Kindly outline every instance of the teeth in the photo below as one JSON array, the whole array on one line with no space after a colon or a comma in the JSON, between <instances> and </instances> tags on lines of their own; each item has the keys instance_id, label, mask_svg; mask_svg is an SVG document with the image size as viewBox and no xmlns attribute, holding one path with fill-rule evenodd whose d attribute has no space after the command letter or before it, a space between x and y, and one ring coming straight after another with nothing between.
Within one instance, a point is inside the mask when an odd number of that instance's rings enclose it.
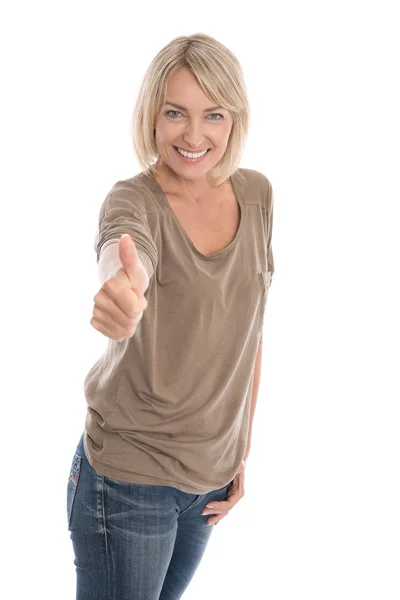
<instances>
[{"instance_id":1,"label":"teeth","mask_svg":"<svg viewBox=\"0 0 400 600\"><path fill-rule=\"evenodd\" d=\"M204 152L198 153L189 153L177 148L178 152L184 156L186 157L193 158L197 158L204 155L207 151L206 149Z\"/></svg>"}]
</instances>

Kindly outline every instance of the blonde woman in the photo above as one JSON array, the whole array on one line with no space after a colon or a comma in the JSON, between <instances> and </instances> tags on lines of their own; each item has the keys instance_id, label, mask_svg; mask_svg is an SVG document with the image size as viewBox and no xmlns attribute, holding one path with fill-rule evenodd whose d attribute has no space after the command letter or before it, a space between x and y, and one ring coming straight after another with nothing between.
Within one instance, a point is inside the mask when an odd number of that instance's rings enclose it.
<instances>
[{"instance_id":1,"label":"blonde woman","mask_svg":"<svg viewBox=\"0 0 400 600\"><path fill-rule=\"evenodd\" d=\"M273 198L270 180L259 171L238 167L248 131L249 109L240 63L226 47L206 34L176 37L157 54L147 70L137 99L132 122L133 144L142 172L112 185L101 207L95 244L101 287L95 296L91 325L108 338L108 347L86 376L84 386L87 408L85 427L73 457L67 489L68 528L74 549L77 580L77 600L176 600L182 596L199 564L215 524L225 518L244 495L244 477L260 375L263 318L274 266L271 242L273 215Z\"/></svg>"}]
</instances>

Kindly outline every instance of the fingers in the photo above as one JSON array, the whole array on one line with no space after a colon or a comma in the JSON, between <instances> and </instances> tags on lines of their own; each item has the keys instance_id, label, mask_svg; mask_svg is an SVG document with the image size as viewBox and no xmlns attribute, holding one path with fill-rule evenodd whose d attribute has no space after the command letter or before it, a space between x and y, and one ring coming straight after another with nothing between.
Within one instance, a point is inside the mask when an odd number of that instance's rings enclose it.
<instances>
[{"instance_id":1,"label":"fingers","mask_svg":"<svg viewBox=\"0 0 400 600\"><path fill-rule=\"evenodd\" d=\"M115 317L118 323L123 324L121 312L129 318L135 317L138 313L142 313L148 305L147 301L144 295L136 288L126 288L121 290L121 286L117 284L111 279L104 283L101 289L95 297L95 303L100 302L105 309L109 307L110 311L114 312L112 307L115 306L120 311L116 311Z\"/></svg>"},{"instance_id":2,"label":"fingers","mask_svg":"<svg viewBox=\"0 0 400 600\"><path fill-rule=\"evenodd\" d=\"M206 521L206 525L216 525L217 523L228 515L229 511L224 511L226 512L222 513L213 516Z\"/></svg>"},{"instance_id":3,"label":"fingers","mask_svg":"<svg viewBox=\"0 0 400 600\"><path fill-rule=\"evenodd\" d=\"M93 316L90 322L92 326L98 330L106 336L119 341L133 335L147 305L147 302L143 294L137 289L126 288L121 290L121 286L113 284L109 282L105 282L103 286L95 296L94 301Z\"/></svg>"},{"instance_id":4,"label":"fingers","mask_svg":"<svg viewBox=\"0 0 400 600\"><path fill-rule=\"evenodd\" d=\"M212 507L206 505L202 511L201 514L205 515L208 514L225 514L234 506L235 502L222 501L218 501L216 502L214 501L209 504L212 504Z\"/></svg>"},{"instance_id":5,"label":"fingers","mask_svg":"<svg viewBox=\"0 0 400 600\"><path fill-rule=\"evenodd\" d=\"M125 337L133 335L134 332L137 325L140 320L143 313L138 314L137 318L129 318L121 312L123 316L121 320L109 313L109 310L104 310L96 304L93 310L93 317L105 327L112 332L118 337ZM120 310L117 307L116 310Z\"/></svg>"},{"instance_id":6,"label":"fingers","mask_svg":"<svg viewBox=\"0 0 400 600\"><path fill-rule=\"evenodd\" d=\"M241 498L243 496L239 496L234 502L228 501L211 501L212 508L206 505L200 514L203 516L213 515L206 521L206 525L215 525L221 520L228 515L229 512L233 507Z\"/></svg>"},{"instance_id":7,"label":"fingers","mask_svg":"<svg viewBox=\"0 0 400 600\"><path fill-rule=\"evenodd\" d=\"M211 501L208 506L207 504L203 509L201 513L203 515L209 514L222 515L226 515L233 507L238 501L244 497L244 493L238 491L238 493L229 497L229 500L217 501Z\"/></svg>"},{"instance_id":8,"label":"fingers","mask_svg":"<svg viewBox=\"0 0 400 600\"><path fill-rule=\"evenodd\" d=\"M91 317L90 323L93 327L104 335L108 338L118 341L123 341L127 336L125 331L124 334L120 335L106 326L103 321L101 321L95 317Z\"/></svg>"}]
</instances>

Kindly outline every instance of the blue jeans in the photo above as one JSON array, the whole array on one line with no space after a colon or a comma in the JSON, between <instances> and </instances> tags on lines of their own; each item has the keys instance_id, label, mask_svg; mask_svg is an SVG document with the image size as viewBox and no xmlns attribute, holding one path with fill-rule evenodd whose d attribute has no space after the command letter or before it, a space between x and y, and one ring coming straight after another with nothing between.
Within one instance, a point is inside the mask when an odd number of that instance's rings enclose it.
<instances>
[{"instance_id":1,"label":"blue jeans","mask_svg":"<svg viewBox=\"0 0 400 600\"><path fill-rule=\"evenodd\" d=\"M211 500L220 501L225 499L228 486L200 495L183 492L175 487L121 482L99 474L89 463L85 454L82 434L73 457L67 488L67 505L68 527L75 557L76 575L76 600L176 600L181 598L200 562L214 526L207 526L206 522L212 515L200 515L203 509Z\"/></svg>"}]
</instances>

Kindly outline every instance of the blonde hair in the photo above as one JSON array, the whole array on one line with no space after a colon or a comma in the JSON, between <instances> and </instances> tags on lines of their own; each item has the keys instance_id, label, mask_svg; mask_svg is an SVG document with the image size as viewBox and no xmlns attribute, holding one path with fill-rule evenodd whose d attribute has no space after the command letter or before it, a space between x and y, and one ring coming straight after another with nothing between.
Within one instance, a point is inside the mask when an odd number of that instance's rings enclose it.
<instances>
[{"instance_id":1,"label":"blonde hair","mask_svg":"<svg viewBox=\"0 0 400 600\"><path fill-rule=\"evenodd\" d=\"M250 110L241 65L231 51L215 39L205 34L199 33L190 36L180 36L175 38L158 52L147 69L139 91L131 122L131 132L134 151L142 169L157 173L153 159L159 157L154 134L154 123L166 99L166 88L169 77L180 68L187 67L196 78L204 93L217 104L231 112L233 122L226 150L221 160L210 171L218 186L237 170L244 148L249 128Z\"/></svg>"}]
</instances>

